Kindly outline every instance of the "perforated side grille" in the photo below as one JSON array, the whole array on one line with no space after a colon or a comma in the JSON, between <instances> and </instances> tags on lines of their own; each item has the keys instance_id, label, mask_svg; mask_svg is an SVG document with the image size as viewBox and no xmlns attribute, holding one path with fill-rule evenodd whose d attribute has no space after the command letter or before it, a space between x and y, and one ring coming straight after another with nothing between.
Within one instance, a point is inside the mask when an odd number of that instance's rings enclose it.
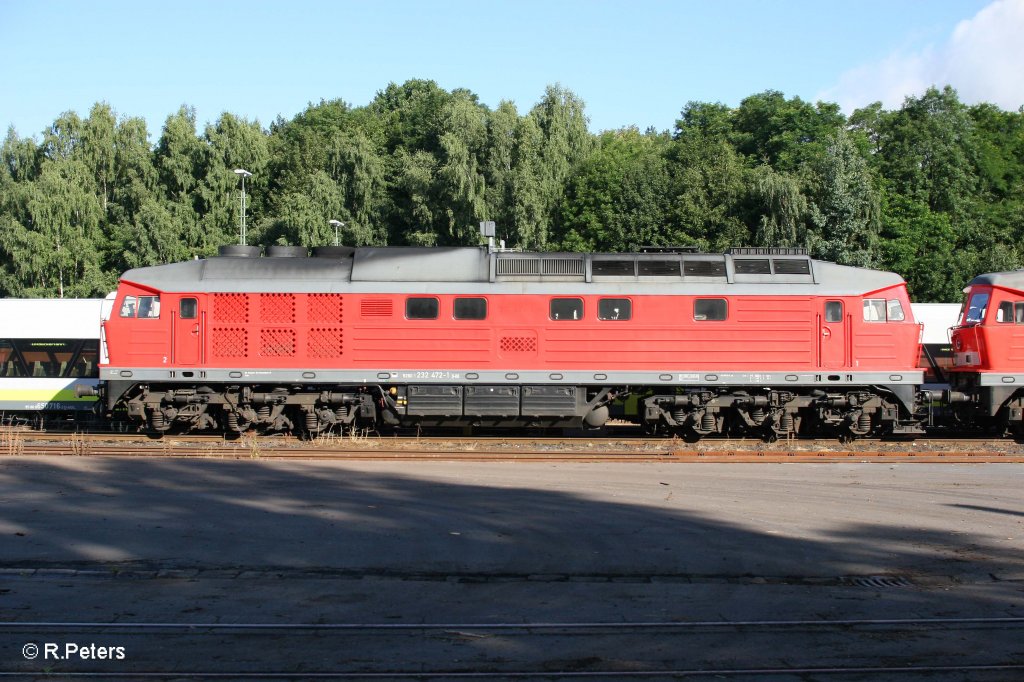
<instances>
[{"instance_id":1,"label":"perforated side grille","mask_svg":"<svg viewBox=\"0 0 1024 682\"><path fill-rule=\"evenodd\" d=\"M310 322L321 323L343 323L343 296L334 294L309 294L307 301L307 318Z\"/></svg>"},{"instance_id":2,"label":"perforated side grille","mask_svg":"<svg viewBox=\"0 0 1024 682\"><path fill-rule=\"evenodd\" d=\"M295 333L293 329L279 328L265 328L260 330L260 355L264 357L290 357L295 355Z\"/></svg>"},{"instance_id":3,"label":"perforated side grille","mask_svg":"<svg viewBox=\"0 0 1024 682\"><path fill-rule=\"evenodd\" d=\"M500 350L504 353L537 353L537 339L533 337L523 336L507 336L500 339Z\"/></svg>"},{"instance_id":4,"label":"perforated side grille","mask_svg":"<svg viewBox=\"0 0 1024 682\"><path fill-rule=\"evenodd\" d=\"M310 357L321 358L340 358L343 354L343 334L341 328L310 328L307 340L307 352Z\"/></svg>"},{"instance_id":5,"label":"perforated side grille","mask_svg":"<svg viewBox=\"0 0 1024 682\"><path fill-rule=\"evenodd\" d=\"M291 294L283 294L270 293L266 294L260 294L260 322L279 324L295 322L295 297Z\"/></svg>"},{"instance_id":6,"label":"perforated side grille","mask_svg":"<svg viewBox=\"0 0 1024 682\"><path fill-rule=\"evenodd\" d=\"M227 323L246 323L249 321L248 314L248 298L246 294L235 294L227 293L213 295L213 319L218 322Z\"/></svg>"},{"instance_id":7,"label":"perforated side grille","mask_svg":"<svg viewBox=\"0 0 1024 682\"><path fill-rule=\"evenodd\" d=\"M237 358L246 357L248 353L247 335L245 328L235 327L212 327L212 353L214 358Z\"/></svg>"}]
</instances>

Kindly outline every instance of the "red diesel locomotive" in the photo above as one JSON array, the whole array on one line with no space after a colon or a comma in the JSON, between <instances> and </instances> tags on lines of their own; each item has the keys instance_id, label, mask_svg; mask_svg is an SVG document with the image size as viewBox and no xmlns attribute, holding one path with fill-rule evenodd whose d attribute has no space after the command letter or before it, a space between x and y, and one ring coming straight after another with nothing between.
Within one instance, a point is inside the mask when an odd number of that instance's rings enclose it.
<instances>
[{"instance_id":1,"label":"red diesel locomotive","mask_svg":"<svg viewBox=\"0 0 1024 682\"><path fill-rule=\"evenodd\" d=\"M951 387L949 401L961 423L986 426L995 431L1009 430L1018 437L1024 436L1024 270L980 275L971 281L964 290L965 298L958 325L952 329L953 366L947 370Z\"/></svg>"},{"instance_id":2,"label":"red diesel locomotive","mask_svg":"<svg viewBox=\"0 0 1024 682\"><path fill-rule=\"evenodd\" d=\"M713 434L754 435L769 439L806 434L914 436L922 431L914 414L923 373L918 367L920 327L913 319L905 283L898 275L815 260L797 249L735 249L723 255L680 250L619 254L531 253L478 248L320 247L308 258L305 249L270 247L265 257L254 247L224 247L219 257L131 270L122 275L112 313L102 327L110 362L101 367L107 413L121 410L153 432L214 427L231 431L295 430L305 433L388 425L600 427L611 417L691 438Z\"/></svg>"}]
</instances>

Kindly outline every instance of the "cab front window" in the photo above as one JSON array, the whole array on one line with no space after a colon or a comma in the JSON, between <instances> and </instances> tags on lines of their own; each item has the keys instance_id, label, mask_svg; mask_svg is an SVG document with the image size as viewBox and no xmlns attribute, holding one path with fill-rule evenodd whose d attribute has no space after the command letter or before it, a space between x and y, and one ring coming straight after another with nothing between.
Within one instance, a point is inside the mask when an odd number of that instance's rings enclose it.
<instances>
[{"instance_id":1,"label":"cab front window","mask_svg":"<svg viewBox=\"0 0 1024 682\"><path fill-rule=\"evenodd\" d=\"M983 293L976 293L971 296L963 320L963 324L977 324L983 322L990 298L990 294L986 292Z\"/></svg>"}]
</instances>

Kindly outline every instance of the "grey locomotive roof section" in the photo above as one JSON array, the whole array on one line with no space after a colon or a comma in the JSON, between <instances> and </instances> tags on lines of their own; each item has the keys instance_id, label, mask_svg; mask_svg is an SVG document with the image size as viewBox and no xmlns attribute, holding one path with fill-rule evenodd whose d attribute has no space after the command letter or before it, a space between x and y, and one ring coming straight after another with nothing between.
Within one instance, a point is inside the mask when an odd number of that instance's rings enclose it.
<instances>
[{"instance_id":1,"label":"grey locomotive roof section","mask_svg":"<svg viewBox=\"0 0 1024 682\"><path fill-rule=\"evenodd\" d=\"M968 283L968 286L982 286L986 285L1018 290L1024 291L1024 270L1011 271L983 274L976 277Z\"/></svg>"},{"instance_id":2,"label":"grey locomotive roof section","mask_svg":"<svg viewBox=\"0 0 1024 682\"><path fill-rule=\"evenodd\" d=\"M472 282L489 281L489 255L485 249L475 248L372 247L356 249L353 261L351 281L393 282L434 281L441 282Z\"/></svg>"},{"instance_id":3,"label":"grey locomotive roof section","mask_svg":"<svg viewBox=\"0 0 1024 682\"><path fill-rule=\"evenodd\" d=\"M356 249L352 258L221 257L134 269L124 273L122 280L165 292L428 293L476 293L627 294L722 294L725 287L730 294L765 294L768 289L791 295L857 295L904 283L902 278L893 273L845 266L808 259L813 276L790 277L779 275L737 276L731 282L725 277L663 277L595 278L591 283L578 278L566 281L541 276L492 281L493 258L503 254L489 254L485 248L378 247ZM728 262L734 256L695 254L692 258ZM637 254L620 254L626 259ZM1024 286L1024 273L1018 281Z\"/></svg>"}]
</instances>

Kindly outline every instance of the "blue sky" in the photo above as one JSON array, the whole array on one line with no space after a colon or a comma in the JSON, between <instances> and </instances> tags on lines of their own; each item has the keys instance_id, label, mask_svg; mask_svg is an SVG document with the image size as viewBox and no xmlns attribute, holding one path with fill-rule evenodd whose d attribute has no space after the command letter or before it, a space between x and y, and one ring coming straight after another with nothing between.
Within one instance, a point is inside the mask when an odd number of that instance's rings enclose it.
<instances>
[{"instance_id":1,"label":"blue sky","mask_svg":"<svg viewBox=\"0 0 1024 682\"><path fill-rule=\"evenodd\" d=\"M847 111L880 99L890 108L931 84L953 83L965 101L991 101L1014 111L1024 103L1024 0L703 0L522 0L350 1L176 0L172 2L90 0L0 0L0 127L14 126L20 136L38 135L63 111L74 110L84 117L96 101L107 101L120 116L145 116L154 142L167 116L184 104L195 106L200 126L227 111L268 125L279 115L290 119L312 102L340 98L354 105L366 105L386 84L414 78L433 79L446 89L468 88L490 107L511 99L524 114L542 95L547 84L559 83L583 99L594 132L631 125L669 130L687 101L718 101L734 106L744 97L770 88L809 100L838 101Z\"/></svg>"}]
</instances>

